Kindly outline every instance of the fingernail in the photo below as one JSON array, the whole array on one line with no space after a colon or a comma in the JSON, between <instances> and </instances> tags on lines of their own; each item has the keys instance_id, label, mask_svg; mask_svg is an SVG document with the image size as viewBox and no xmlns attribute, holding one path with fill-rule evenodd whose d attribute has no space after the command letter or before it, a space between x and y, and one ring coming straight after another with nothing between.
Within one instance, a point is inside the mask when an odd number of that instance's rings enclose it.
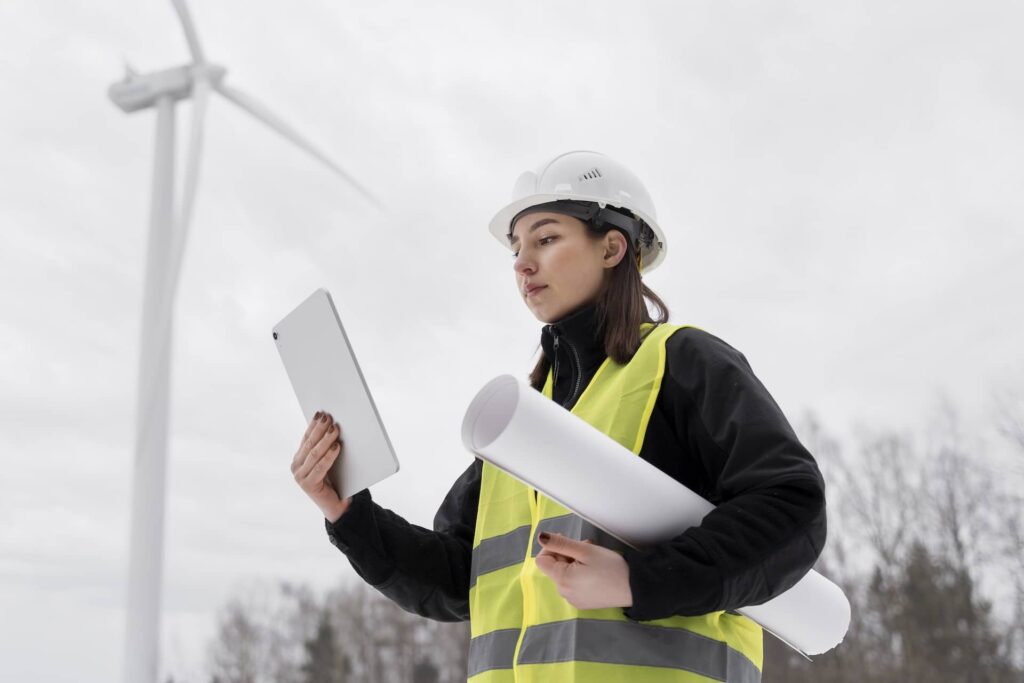
<instances>
[{"instance_id":1,"label":"fingernail","mask_svg":"<svg viewBox=\"0 0 1024 683\"><path fill-rule=\"evenodd\" d=\"M546 532L540 532L539 536L539 540L543 543L545 543L549 541L550 537L550 535Z\"/></svg>"},{"instance_id":2,"label":"fingernail","mask_svg":"<svg viewBox=\"0 0 1024 683\"><path fill-rule=\"evenodd\" d=\"M320 419L322 415L322 411L317 411L314 417L316 420Z\"/></svg>"}]
</instances>

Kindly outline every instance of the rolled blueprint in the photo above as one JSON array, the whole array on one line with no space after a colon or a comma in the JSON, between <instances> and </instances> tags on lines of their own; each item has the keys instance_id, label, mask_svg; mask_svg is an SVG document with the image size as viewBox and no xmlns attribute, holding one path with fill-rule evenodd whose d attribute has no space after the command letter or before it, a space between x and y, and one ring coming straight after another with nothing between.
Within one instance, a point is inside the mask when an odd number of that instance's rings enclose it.
<instances>
[{"instance_id":1,"label":"rolled blueprint","mask_svg":"<svg viewBox=\"0 0 1024 683\"><path fill-rule=\"evenodd\" d=\"M640 548L673 538L693 526L697 526L714 505L514 376L502 374L486 384L471 401L462 424L462 439L466 448L629 546ZM820 654L836 646L846 634L851 616L849 601L839 587L812 569L794 586L766 603L737 610L804 655Z\"/></svg>"}]
</instances>

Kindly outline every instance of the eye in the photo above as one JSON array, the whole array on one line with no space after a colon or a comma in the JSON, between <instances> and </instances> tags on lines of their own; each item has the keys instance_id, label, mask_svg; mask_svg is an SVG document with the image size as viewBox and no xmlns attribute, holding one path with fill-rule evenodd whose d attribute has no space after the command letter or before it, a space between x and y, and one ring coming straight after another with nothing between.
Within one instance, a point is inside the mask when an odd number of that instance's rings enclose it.
<instances>
[{"instance_id":1,"label":"eye","mask_svg":"<svg viewBox=\"0 0 1024 683\"><path fill-rule=\"evenodd\" d=\"M557 239L557 236L551 236L540 239L539 241L541 244L545 244L548 240L552 240ZM518 252L513 252L512 256L513 258L517 258L518 256Z\"/></svg>"}]
</instances>

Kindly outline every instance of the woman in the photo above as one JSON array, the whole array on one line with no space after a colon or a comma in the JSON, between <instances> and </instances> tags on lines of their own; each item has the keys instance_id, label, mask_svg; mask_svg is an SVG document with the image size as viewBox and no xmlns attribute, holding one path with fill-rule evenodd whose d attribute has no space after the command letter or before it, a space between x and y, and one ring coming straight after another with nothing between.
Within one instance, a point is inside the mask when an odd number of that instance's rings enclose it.
<instances>
[{"instance_id":1,"label":"woman","mask_svg":"<svg viewBox=\"0 0 1024 683\"><path fill-rule=\"evenodd\" d=\"M668 308L640 279L665 258L665 241L647 191L635 176L615 161L594 152L569 152L518 179L512 202L496 215L489 229L513 253L516 284L528 307L542 323L542 354L530 377L531 385L717 506L701 523L669 541L639 550L621 546L550 499L477 458L457 480L439 508L432 531L411 524L373 502L368 489L340 501L325 473L340 452L340 428L328 415L312 420L291 466L296 480L324 513L327 533L362 578L407 610L436 620L471 620L469 674L472 681L760 681L763 633L758 625L732 610L765 602L789 588L812 567L826 540L824 485L816 464L742 354L714 335L694 327L667 324ZM645 298L659 310L652 320Z\"/></svg>"}]
</instances>

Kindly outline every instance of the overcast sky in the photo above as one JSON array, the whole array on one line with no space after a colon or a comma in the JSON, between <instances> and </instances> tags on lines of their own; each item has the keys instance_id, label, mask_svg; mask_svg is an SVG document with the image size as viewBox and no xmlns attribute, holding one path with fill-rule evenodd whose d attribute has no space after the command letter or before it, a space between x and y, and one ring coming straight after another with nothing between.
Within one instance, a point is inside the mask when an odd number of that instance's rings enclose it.
<instances>
[{"instance_id":1,"label":"overcast sky","mask_svg":"<svg viewBox=\"0 0 1024 683\"><path fill-rule=\"evenodd\" d=\"M318 286L331 290L402 464L401 473L373 489L377 501L426 526L452 481L472 460L458 438L462 415L475 392L495 375L530 371L541 327L515 290L511 256L485 230L520 172L564 150L594 149L619 159L646 181L668 239L668 259L644 281L670 305L672 322L701 326L741 350L792 421L813 409L835 433L848 434L859 424L917 428L925 424L939 392L951 397L980 434L987 429L993 387L1024 387L1022 292L1024 288L1024 96L1020 34L1024 10L1013 2L738 3L734 2L584 3L245 2L192 0L192 13L209 59L228 68L227 81L258 98L329 153L382 199L387 211L377 213L337 177L223 99L213 99L208 113L200 188L176 307L166 521L163 670L190 677L201 671L215 611L241 582L282 578L326 588L355 574L326 537L320 513L295 485L288 467L305 424L269 333L273 325ZM141 73L186 63L187 46L170 2L7 0L0 4L0 638L0 680L118 681L122 658L136 380L155 122L153 111L124 115L105 94L129 61ZM179 141L186 139L189 104L178 107Z\"/></svg>"}]
</instances>

